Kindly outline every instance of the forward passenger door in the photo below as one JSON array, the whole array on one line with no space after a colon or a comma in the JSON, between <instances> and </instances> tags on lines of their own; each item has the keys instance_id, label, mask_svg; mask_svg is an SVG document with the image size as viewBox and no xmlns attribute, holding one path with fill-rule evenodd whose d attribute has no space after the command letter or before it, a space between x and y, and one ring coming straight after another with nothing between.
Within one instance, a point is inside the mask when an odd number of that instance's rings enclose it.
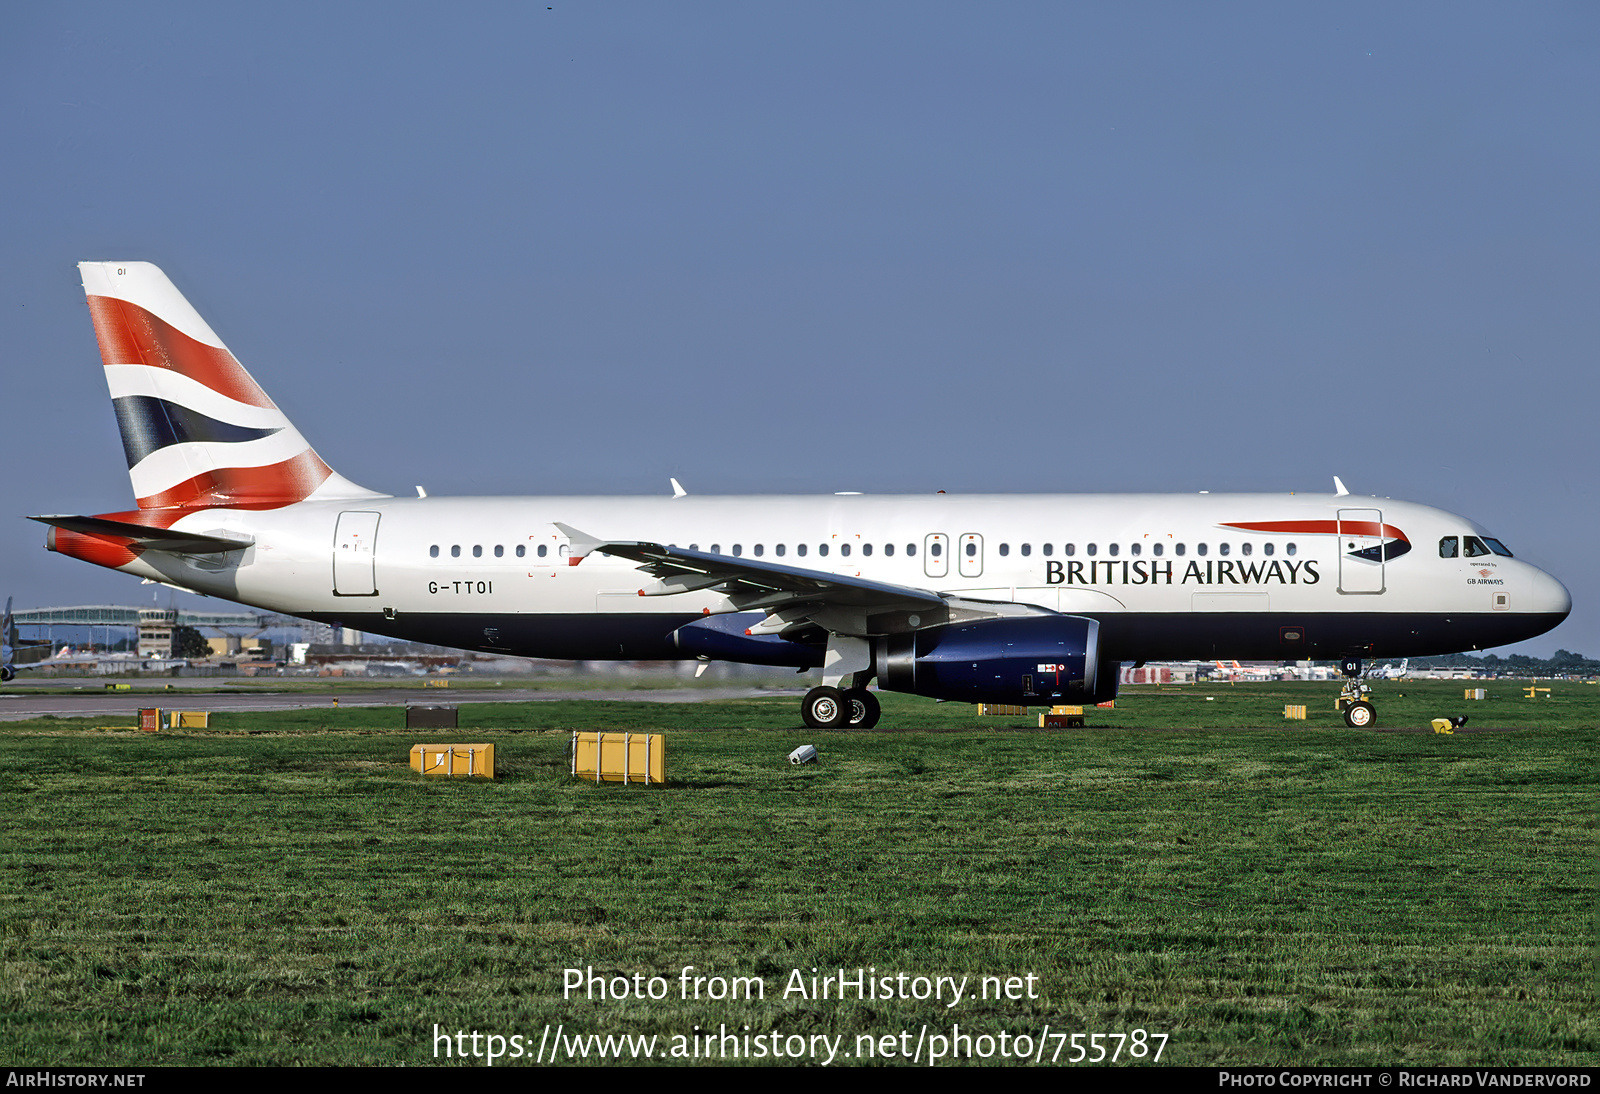
<instances>
[{"instance_id":1,"label":"forward passenger door","mask_svg":"<svg viewBox=\"0 0 1600 1094\"><path fill-rule=\"evenodd\" d=\"M1376 509L1339 509L1338 514L1339 592L1343 594L1382 594L1385 589L1385 564L1383 556L1382 512ZM1355 551L1371 551L1372 559L1352 557Z\"/></svg>"}]
</instances>

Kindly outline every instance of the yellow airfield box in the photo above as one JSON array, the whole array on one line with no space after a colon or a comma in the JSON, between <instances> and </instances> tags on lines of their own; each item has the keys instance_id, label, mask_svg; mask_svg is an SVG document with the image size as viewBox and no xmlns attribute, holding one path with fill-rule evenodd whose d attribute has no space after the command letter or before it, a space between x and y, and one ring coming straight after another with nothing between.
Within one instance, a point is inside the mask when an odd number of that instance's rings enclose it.
<instances>
[{"instance_id":1,"label":"yellow airfield box","mask_svg":"<svg viewBox=\"0 0 1600 1094\"><path fill-rule=\"evenodd\" d=\"M140 708L139 713L139 728L145 732L159 732L162 727L162 711L158 708Z\"/></svg>"},{"instance_id":2,"label":"yellow airfield box","mask_svg":"<svg viewBox=\"0 0 1600 1094\"><path fill-rule=\"evenodd\" d=\"M978 716L1025 716L1028 712L1027 708L1021 705L978 703Z\"/></svg>"},{"instance_id":3,"label":"yellow airfield box","mask_svg":"<svg viewBox=\"0 0 1600 1094\"><path fill-rule=\"evenodd\" d=\"M570 749L571 775L597 782L620 782L626 784L665 784L664 765L664 734L574 732Z\"/></svg>"},{"instance_id":4,"label":"yellow airfield box","mask_svg":"<svg viewBox=\"0 0 1600 1094\"><path fill-rule=\"evenodd\" d=\"M1049 713L1039 715L1039 728L1081 728L1085 727L1084 708L1080 705L1056 705L1051 707Z\"/></svg>"},{"instance_id":5,"label":"yellow airfield box","mask_svg":"<svg viewBox=\"0 0 1600 1094\"><path fill-rule=\"evenodd\" d=\"M170 713L169 728L208 728L209 712L201 711L174 711Z\"/></svg>"},{"instance_id":6,"label":"yellow airfield box","mask_svg":"<svg viewBox=\"0 0 1600 1094\"><path fill-rule=\"evenodd\" d=\"M410 750L410 768L426 775L449 775L494 778L494 746L490 744L417 744Z\"/></svg>"},{"instance_id":7,"label":"yellow airfield box","mask_svg":"<svg viewBox=\"0 0 1600 1094\"><path fill-rule=\"evenodd\" d=\"M1284 717L1288 719L1307 720L1307 709L1306 705L1301 705L1287 704L1284 711Z\"/></svg>"}]
</instances>

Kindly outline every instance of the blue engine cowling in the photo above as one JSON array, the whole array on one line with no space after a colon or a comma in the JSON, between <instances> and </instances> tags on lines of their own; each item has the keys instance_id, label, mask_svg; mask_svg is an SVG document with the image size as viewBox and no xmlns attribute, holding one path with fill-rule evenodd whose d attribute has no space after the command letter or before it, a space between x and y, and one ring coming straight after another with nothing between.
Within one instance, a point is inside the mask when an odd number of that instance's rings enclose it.
<instances>
[{"instance_id":1,"label":"blue engine cowling","mask_svg":"<svg viewBox=\"0 0 1600 1094\"><path fill-rule=\"evenodd\" d=\"M1082 617L1057 615L996 619L935 627L878 641L874 666L881 688L952 701L1035 705L1098 703L1115 697L1119 665L1098 663L1098 621Z\"/></svg>"}]
</instances>

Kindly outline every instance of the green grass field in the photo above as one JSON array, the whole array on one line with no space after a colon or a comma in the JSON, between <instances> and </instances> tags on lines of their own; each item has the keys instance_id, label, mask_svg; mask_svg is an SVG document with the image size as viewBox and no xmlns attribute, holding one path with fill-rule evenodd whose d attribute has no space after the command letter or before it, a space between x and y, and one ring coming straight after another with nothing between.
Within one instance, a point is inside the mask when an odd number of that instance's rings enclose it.
<instances>
[{"instance_id":1,"label":"green grass field","mask_svg":"<svg viewBox=\"0 0 1600 1094\"><path fill-rule=\"evenodd\" d=\"M696 1029L842 1039L839 1063L856 1062L857 1036L1026 1035L1067 1063L1063 1033L1165 1033L1163 1064L1594 1064L1600 1034L1595 995L1595 763L1600 687L1558 682L1536 702L1501 680L1485 702L1464 702L1461 682L1378 684L1379 732L1344 729L1327 683L1131 689L1083 730L1038 732L1027 718L976 718L972 708L883 695L887 732L825 733L799 728L794 698L675 705L605 702L463 705L457 732L404 731L399 709L351 708L214 716L213 729L149 735L55 719L0 724L1 1015L9 1065L424 1064L436 1061L435 1029L522 1036L529 1058L544 1032L658 1035L658 1057ZM939 1001L786 998L790 974L863 969L925 977L1035 977L1036 998ZM564 745L574 727L667 732L669 788L596 786L567 778ZM494 741L501 775L496 781L423 779L407 767L408 746L420 740ZM565 968L663 977L664 1000L562 998ZM704 976L762 978L763 1000L680 1000L680 969ZM1472 722L1453 737L1420 731L1430 717L1465 712ZM785 754L802 742L819 746L820 764L792 768ZM1309 722L1284 722L1284 703L1307 703Z\"/></svg>"}]
</instances>

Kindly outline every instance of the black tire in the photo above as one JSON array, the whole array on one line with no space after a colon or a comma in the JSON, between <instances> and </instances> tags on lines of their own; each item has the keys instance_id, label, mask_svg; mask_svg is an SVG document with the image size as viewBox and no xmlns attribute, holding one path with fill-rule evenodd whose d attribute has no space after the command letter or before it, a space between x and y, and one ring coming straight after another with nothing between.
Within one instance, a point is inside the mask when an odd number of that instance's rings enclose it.
<instances>
[{"instance_id":1,"label":"black tire","mask_svg":"<svg viewBox=\"0 0 1600 1094\"><path fill-rule=\"evenodd\" d=\"M0 682L10 682L15 676L15 671L10 665L5 666L0 666Z\"/></svg>"},{"instance_id":2,"label":"black tire","mask_svg":"<svg viewBox=\"0 0 1600 1094\"><path fill-rule=\"evenodd\" d=\"M1353 728L1372 728L1376 723L1376 714L1374 705L1365 701L1356 701L1347 705L1344 710L1344 719L1347 725Z\"/></svg>"},{"instance_id":3,"label":"black tire","mask_svg":"<svg viewBox=\"0 0 1600 1094\"><path fill-rule=\"evenodd\" d=\"M808 727L818 729L831 729L842 728L848 723L852 706L845 700L843 692L834 687L820 686L809 691L802 702L802 717Z\"/></svg>"},{"instance_id":4,"label":"black tire","mask_svg":"<svg viewBox=\"0 0 1600 1094\"><path fill-rule=\"evenodd\" d=\"M874 694L865 689L853 689L844 692L844 698L850 709L851 713L848 723L849 728L856 729L870 728L876 725L881 715L881 707Z\"/></svg>"}]
</instances>

